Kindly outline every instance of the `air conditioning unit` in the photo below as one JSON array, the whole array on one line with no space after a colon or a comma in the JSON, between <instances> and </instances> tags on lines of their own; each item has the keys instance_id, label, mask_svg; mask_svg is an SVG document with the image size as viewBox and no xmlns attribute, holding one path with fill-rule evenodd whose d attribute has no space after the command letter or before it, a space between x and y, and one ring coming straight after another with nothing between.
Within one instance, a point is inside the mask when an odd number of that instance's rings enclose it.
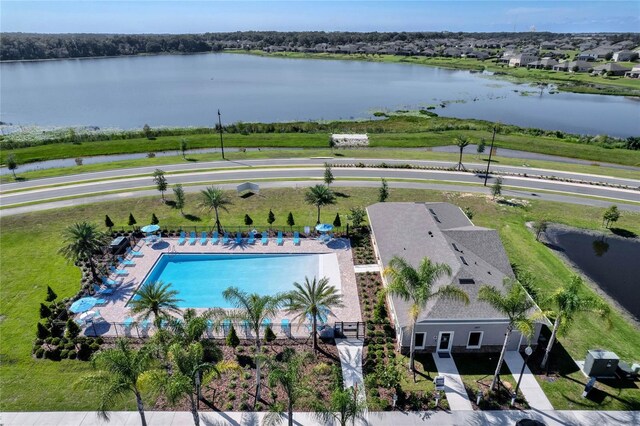
<instances>
[{"instance_id":1,"label":"air conditioning unit","mask_svg":"<svg viewBox=\"0 0 640 426\"><path fill-rule=\"evenodd\" d=\"M614 377L620 359L615 353L599 349L588 351L584 366L584 373L591 377Z\"/></svg>"}]
</instances>

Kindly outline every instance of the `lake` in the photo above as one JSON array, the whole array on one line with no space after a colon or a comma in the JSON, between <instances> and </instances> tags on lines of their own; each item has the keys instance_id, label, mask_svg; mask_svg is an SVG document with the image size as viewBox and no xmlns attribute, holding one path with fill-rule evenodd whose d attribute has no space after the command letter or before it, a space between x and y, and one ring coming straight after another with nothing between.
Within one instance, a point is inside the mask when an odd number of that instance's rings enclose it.
<instances>
[{"instance_id":1,"label":"lake","mask_svg":"<svg viewBox=\"0 0 640 426\"><path fill-rule=\"evenodd\" d=\"M636 238L607 237L593 233L564 227L550 227L545 235L550 242L559 248L568 259L603 290L608 295L640 321L640 239Z\"/></svg>"},{"instance_id":2,"label":"lake","mask_svg":"<svg viewBox=\"0 0 640 426\"><path fill-rule=\"evenodd\" d=\"M374 110L415 109L448 101L446 108L439 107L434 111L443 116L485 119L524 126L587 134L607 134L623 137L640 134L640 102L622 97L565 93L550 94L526 85L519 85L484 74L415 65L352 61L284 59L232 54L203 54L182 56L156 56L8 63L0 63L0 121L17 125L60 126L97 126L103 128L140 128L146 123L152 126L213 126L217 121L217 109L221 110L223 123L256 121L327 120L371 117Z\"/></svg>"}]
</instances>

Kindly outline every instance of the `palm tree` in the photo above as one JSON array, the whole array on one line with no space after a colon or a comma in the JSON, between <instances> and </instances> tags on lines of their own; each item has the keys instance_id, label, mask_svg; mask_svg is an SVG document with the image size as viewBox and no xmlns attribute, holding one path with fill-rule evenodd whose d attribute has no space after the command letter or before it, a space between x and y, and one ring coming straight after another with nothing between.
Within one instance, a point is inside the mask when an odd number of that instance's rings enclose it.
<instances>
[{"instance_id":1,"label":"palm tree","mask_svg":"<svg viewBox=\"0 0 640 426\"><path fill-rule=\"evenodd\" d=\"M437 280L444 276L451 276L451 269L448 264L434 263L428 258L423 259L417 269L412 266L403 258L394 255L383 273L391 279L385 291L389 294L394 295L412 303L409 313L412 320L411 331L410 358L409 368L415 372L414 360L415 342L415 326L422 310L429 301L436 298L442 298L462 301L467 305L469 301L468 294L452 284L441 286L434 292L434 286Z\"/></svg>"},{"instance_id":2,"label":"palm tree","mask_svg":"<svg viewBox=\"0 0 640 426\"><path fill-rule=\"evenodd\" d=\"M464 167L462 163L462 157L464 148L470 144L470 143L469 139L465 136L463 135L459 135L454 139L454 143L459 149L460 154L459 158L459 162L457 166L458 170L460 170Z\"/></svg>"},{"instance_id":3,"label":"palm tree","mask_svg":"<svg viewBox=\"0 0 640 426\"><path fill-rule=\"evenodd\" d=\"M321 223L320 222L320 210L322 206L335 204L336 200L335 194L327 186L319 184L312 187L305 193L305 201L309 204L317 206L317 224Z\"/></svg>"},{"instance_id":4,"label":"palm tree","mask_svg":"<svg viewBox=\"0 0 640 426\"><path fill-rule=\"evenodd\" d=\"M261 384L261 347L260 330L265 319L272 317L276 315L284 299L284 295L278 294L271 296L261 296L255 293L249 294L234 287L230 287L223 291L223 295L224 299L234 305L236 309L235 312L231 312L228 316L239 320L246 321L248 326L254 332L256 347L255 357L256 371L256 391L254 403L254 408L260 398Z\"/></svg>"},{"instance_id":5,"label":"palm tree","mask_svg":"<svg viewBox=\"0 0 640 426\"><path fill-rule=\"evenodd\" d=\"M555 292L549 299L555 308L552 313L555 318L553 330L540 366L543 370L545 368L552 348L558 334L562 335L566 333L572 324L576 314L580 312L589 312L597 314L600 318L604 319L609 327L611 326L610 308L608 304L595 297L581 294L584 283L581 277L577 276L573 276L569 281L564 284L562 288Z\"/></svg>"},{"instance_id":6,"label":"palm tree","mask_svg":"<svg viewBox=\"0 0 640 426\"><path fill-rule=\"evenodd\" d=\"M85 222L81 222L72 224L63 231L64 246L59 249L59 253L65 257L70 261L76 262L80 260L89 262L90 269L94 280L98 279L93 257L97 253L107 244L108 239L107 235L98 230L97 226L93 224Z\"/></svg>"},{"instance_id":7,"label":"palm tree","mask_svg":"<svg viewBox=\"0 0 640 426\"><path fill-rule=\"evenodd\" d=\"M186 346L194 342L202 342L202 339L209 325L209 322L213 315L213 311L209 310L205 311L202 315L198 315L195 309L189 308L182 313L182 320L175 320L170 323L171 330L173 331L174 339Z\"/></svg>"},{"instance_id":8,"label":"palm tree","mask_svg":"<svg viewBox=\"0 0 640 426\"><path fill-rule=\"evenodd\" d=\"M478 300L486 302L499 312L507 317L509 321L505 335L505 339L491 386L491 390L495 390L499 376L511 332L516 329L529 338L533 335L534 329L534 324L533 317L529 312L536 307L535 303L528 294L522 285L513 279L505 277L504 284L507 293L502 292L494 286L485 285L480 288L478 294Z\"/></svg>"},{"instance_id":9,"label":"palm tree","mask_svg":"<svg viewBox=\"0 0 640 426\"><path fill-rule=\"evenodd\" d=\"M202 196L203 198L200 204L200 208L204 208L209 211L214 210L215 212L217 232L221 234L221 225L219 219L219 209L226 211L228 211L227 206L232 204L231 200L223 190L217 187L211 186L201 191Z\"/></svg>"},{"instance_id":10,"label":"palm tree","mask_svg":"<svg viewBox=\"0 0 640 426\"><path fill-rule=\"evenodd\" d=\"M99 392L99 415L106 420L110 419L107 411L117 402L131 393L135 395L142 426L147 426L144 410L144 405L140 389L140 379L143 374L153 368L154 360L148 348L144 346L138 350L132 350L126 339L118 339L115 348L102 350L94 354L92 358L92 365L100 372L84 377L81 381L87 385L97 387Z\"/></svg>"},{"instance_id":11,"label":"palm tree","mask_svg":"<svg viewBox=\"0 0 640 426\"><path fill-rule=\"evenodd\" d=\"M142 319L148 319L152 314L154 318L154 325L159 328L162 317L168 317L170 313L180 313L177 303L182 300L175 297L179 292L171 289L171 284L160 281L152 281L146 283L136 292L136 296L131 300L131 310L132 314L141 314Z\"/></svg>"},{"instance_id":12,"label":"palm tree","mask_svg":"<svg viewBox=\"0 0 640 426\"><path fill-rule=\"evenodd\" d=\"M282 388L286 395L287 399L287 411L288 425L293 426L293 409L297 401L301 398L310 393L310 389L306 384L306 380L303 369L304 364L311 358L311 354L307 352L301 353L295 353L293 349L287 348L284 353L282 362L276 362L272 363L268 378L269 386L273 388L278 385ZM263 425L267 426L279 424L282 419L282 413L277 410L268 414L263 421Z\"/></svg>"},{"instance_id":13,"label":"palm tree","mask_svg":"<svg viewBox=\"0 0 640 426\"><path fill-rule=\"evenodd\" d=\"M293 284L296 289L286 295L285 305L289 313L299 312L297 317L301 323L310 315L312 322L313 346L314 352L317 352L317 321L322 309L330 309L336 307L343 307L342 297L334 286L329 285L329 279L325 277L317 281L315 276L311 282L306 276L303 285L296 282Z\"/></svg>"},{"instance_id":14,"label":"palm tree","mask_svg":"<svg viewBox=\"0 0 640 426\"><path fill-rule=\"evenodd\" d=\"M364 419L367 411L366 399L359 397L359 392L357 387L350 387L345 389L337 388L332 392L329 407L326 407L317 401L314 404L314 409L316 412L316 417L322 422L326 424L333 423L335 419L341 426L346 426L350 421L352 425L359 419Z\"/></svg>"},{"instance_id":15,"label":"palm tree","mask_svg":"<svg viewBox=\"0 0 640 426\"><path fill-rule=\"evenodd\" d=\"M207 383L214 378L220 376L223 371L239 369L236 363L230 362L211 363L204 361L204 350L200 342L195 342L185 347L180 343L174 343L169 349L169 356L172 366L170 373L166 370L158 370L149 375L149 383L153 388L163 392L170 404L174 405L181 401L186 395L189 399L191 412L196 426L200 425L200 420L198 412L198 400L202 399L201 391L202 385Z\"/></svg>"}]
</instances>

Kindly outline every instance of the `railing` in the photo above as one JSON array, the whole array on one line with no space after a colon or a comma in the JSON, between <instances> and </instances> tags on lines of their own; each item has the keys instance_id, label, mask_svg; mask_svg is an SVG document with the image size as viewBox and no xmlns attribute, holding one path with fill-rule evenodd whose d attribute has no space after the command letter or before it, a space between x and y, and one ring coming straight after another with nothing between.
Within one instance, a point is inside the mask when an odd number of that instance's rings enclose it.
<instances>
[{"instance_id":1,"label":"railing","mask_svg":"<svg viewBox=\"0 0 640 426\"><path fill-rule=\"evenodd\" d=\"M133 322L128 324L119 322L110 322L102 320L97 320L83 325L84 335L94 337L100 336L107 337L128 337L141 339L153 336L159 330L153 323ZM320 338L349 337L364 338L364 323L336 322L333 327L329 324L322 326L318 324L317 331ZM310 324L306 323L301 324L296 322L285 323L277 322L270 325L277 339L308 339L312 337L312 328ZM225 339L233 326L239 339L255 339L255 332L241 322L230 322L208 327L204 334L205 338L216 339ZM264 338L267 326L262 325L260 331L260 339ZM172 325L167 323L160 326L167 329L172 329Z\"/></svg>"},{"instance_id":2,"label":"railing","mask_svg":"<svg viewBox=\"0 0 640 426\"><path fill-rule=\"evenodd\" d=\"M239 231L246 235L250 232L255 229L258 233L267 231L271 234L277 234L278 230L284 233L292 233L297 230L302 236L313 235L317 235L320 233L315 230L315 225L293 226L294 227L285 226L271 227L267 225L265 226L252 225L250 226L221 226L222 232L229 232L234 234ZM176 224L166 225L162 224L160 231L164 237L170 232L179 233L182 231L189 232L193 231L198 233L206 231L209 235L213 232L217 231L215 224L207 225L180 225ZM123 233L121 234L133 233L139 236L144 236L137 226L123 227L125 226L117 227L113 226L111 230L112 233ZM348 232L350 226L342 226L338 227L334 227L331 232L341 234ZM308 227L309 233L305 232L305 227Z\"/></svg>"}]
</instances>

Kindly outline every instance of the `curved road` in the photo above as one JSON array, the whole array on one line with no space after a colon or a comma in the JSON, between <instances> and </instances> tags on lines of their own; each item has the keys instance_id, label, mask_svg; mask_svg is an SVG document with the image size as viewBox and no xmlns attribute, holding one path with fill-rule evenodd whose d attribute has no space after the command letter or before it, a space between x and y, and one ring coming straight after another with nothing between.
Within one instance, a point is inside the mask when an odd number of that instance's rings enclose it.
<instances>
[{"instance_id":1,"label":"curved road","mask_svg":"<svg viewBox=\"0 0 640 426\"><path fill-rule=\"evenodd\" d=\"M450 168L452 163L446 162L375 159L296 158L179 164L163 166L170 184L180 183L187 185L186 190L195 190L201 186L233 181L256 181L262 186L284 186L301 185L303 181L309 184L309 179L322 180L325 162L330 161L334 165L342 164L347 167L333 167L333 174L339 180L333 185L342 186L379 186L379 178L387 178L394 187L416 187L471 192L487 192L488 188L482 186L483 174L458 171L386 168L352 167L356 164L378 164L384 162L390 166L410 163L415 166ZM156 167L131 168L5 184L0 188L1 216L68 205L152 194L157 192L153 190L141 190L154 187L150 175ZM504 191L504 195L561 201L591 205L608 205L614 202L626 210L640 211L640 205L625 202L640 202L640 179L627 179L509 166L494 166L492 170L520 176L503 175L503 185L511 187ZM596 185L599 181L611 185L623 185L637 189L630 189ZM486 165L467 163L468 169L483 169ZM556 179L570 179L585 183L563 182ZM553 179L530 177L534 175L553 176ZM580 196L608 198L610 202ZM9 206L24 203L40 203L27 206ZM70 200L58 200L66 197L83 197ZM113 190L116 194L104 194ZM266 179L273 182L259 182Z\"/></svg>"}]
</instances>

